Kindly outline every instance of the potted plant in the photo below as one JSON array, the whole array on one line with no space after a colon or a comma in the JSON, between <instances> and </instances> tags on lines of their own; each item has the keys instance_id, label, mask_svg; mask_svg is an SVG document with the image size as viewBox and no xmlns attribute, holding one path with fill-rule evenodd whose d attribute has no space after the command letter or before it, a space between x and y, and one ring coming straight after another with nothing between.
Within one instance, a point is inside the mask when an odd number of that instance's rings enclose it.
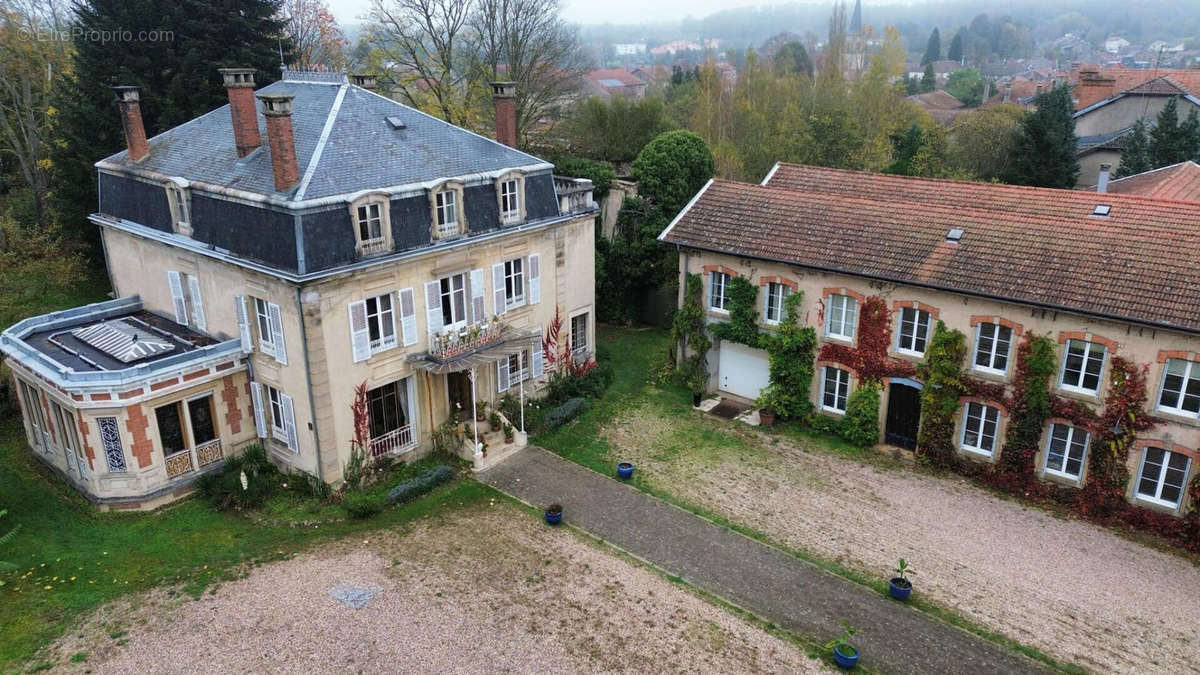
<instances>
[{"instance_id":1,"label":"potted plant","mask_svg":"<svg viewBox=\"0 0 1200 675\"><path fill-rule=\"evenodd\" d=\"M849 670L855 667L859 658L859 650L849 642L850 638L859 631L845 621L840 622L844 629L842 634L826 645L826 648L832 649L835 662L840 668Z\"/></svg>"},{"instance_id":2,"label":"potted plant","mask_svg":"<svg viewBox=\"0 0 1200 675\"><path fill-rule=\"evenodd\" d=\"M906 576L913 573L905 559L901 558L895 570L897 576L890 579L889 586L889 592L892 597L901 600L907 600L912 592L912 583Z\"/></svg>"},{"instance_id":3,"label":"potted plant","mask_svg":"<svg viewBox=\"0 0 1200 675\"><path fill-rule=\"evenodd\" d=\"M618 463L617 468L618 477L624 480L631 478L634 470L634 466L632 462L623 461Z\"/></svg>"},{"instance_id":4,"label":"potted plant","mask_svg":"<svg viewBox=\"0 0 1200 675\"><path fill-rule=\"evenodd\" d=\"M546 523L550 525L556 525L561 522L563 509L561 505L557 503L553 503L544 508L544 518Z\"/></svg>"},{"instance_id":5,"label":"potted plant","mask_svg":"<svg viewBox=\"0 0 1200 675\"><path fill-rule=\"evenodd\" d=\"M773 426L776 420L775 412L773 408L769 406L765 406L759 409L759 419L761 424L768 427Z\"/></svg>"},{"instance_id":6,"label":"potted plant","mask_svg":"<svg viewBox=\"0 0 1200 675\"><path fill-rule=\"evenodd\" d=\"M488 421L490 426L492 430L501 430L501 421L500 416L497 411L493 410L488 417Z\"/></svg>"},{"instance_id":7,"label":"potted plant","mask_svg":"<svg viewBox=\"0 0 1200 675\"><path fill-rule=\"evenodd\" d=\"M512 443L514 439L514 427L510 424L504 424L503 429L504 439L506 443Z\"/></svg>"}]
</instances>

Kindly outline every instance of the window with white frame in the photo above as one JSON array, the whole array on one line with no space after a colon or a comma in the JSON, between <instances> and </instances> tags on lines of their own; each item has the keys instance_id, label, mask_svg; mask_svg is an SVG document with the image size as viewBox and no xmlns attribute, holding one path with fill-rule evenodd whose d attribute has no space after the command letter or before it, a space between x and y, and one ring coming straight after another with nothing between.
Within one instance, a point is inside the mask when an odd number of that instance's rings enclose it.
<instances>
[{"instance_id":1,"label":"window with white frame","mask_svg":"<svg viewBox=\"0 0 1200 675\"><path fill-rule=\"evenodd\" d=\"M827 301L825 326L826 336L848 340L853 340L855 336L857 317L857 299L851 296L834 294L829 296Z\"/></svg>"},{"instance_id":2,"label":"window with white frame","mask_svg":"<svg viewBox=\"0 0 1200 675\"><path fill-rule=\"evenodd\" d=\"M1179 505L1186 481L1190 460L1186 455L1156 447L1148 447L1143 451L1137 487L1137 499L1163 506L1174 508Z\"/></svg>"},{"instance_id":3,"label":"window with white frame","mask_svg":"<svg viewBox=\"0 0 1200 675\"><path fill-rule=\"evenodd\" d=\"M392 295L389 293L365 299L368 332L372 354L397 346L397 341L395 325L395 315Z\"/></svg>"},{"instance_id":4,"label":"window with white frame","mask_svg":"<svg viewBox=\"0 0 1200 675\"><path fill-rule=\"evenodd\" d=\"M822 382L821 403L822 410L838 413L845 413L850 385L850 372L835 367L827 366L823 368Z\"/></svg>"},{"instance_id":5,"label":"window with white frame","mask_svg":"<svg viewBox=\"0 0 1200 675\"><path fill-rule=\"evenodd\" d=\"M784 300L790 292L790 288L782 283L773 282L769 282L766 287L764 321L769 324L778 324L782 321L784 310Z\"/></svg>"},{"instance_id":6,"label":"window with white frame","mask_svg":"<svg viewBox=\"0 0 1200 675\"><path fill-rule=\"evenodd\" d=\"M1012 338L1012 328L995 323L985 322L978 325L976 333L976 344L974 364L974 369L1001 374L1006 373Z\"/></svg>"},{"instance_id":7,"label":"window with white frame","mask_svg":"<svg viewBox=\"0 0 1200 675\"><path fill-rule=\"evenodd\" d=\"M384 220L385 216L385 204L379 200L356 205L354 209L358 245L360 254L368 254L384 252L389 248L387 233Z\"/></svg>"},{"instance_id":8,"label":"window with white frame","mask_svg":"<svg viewBox=\"0 0 1200 675\"><path fill-rule=\"evenodd\" d=\"M455 274L439 279L443 325L445 329L460 327L466 324L467 320L466 309L466 273Z\"/></svg>"},{"instance_id":9,"label":"window with white frame","mask_svg":"<svg viewBox=\"0 0 1200 675\"><path fill-rule=\"evenodd\" d=\"M455 236L460 233L458 209L458 192L453 189L444 189L435 193L435 225L436 233L439 238Z\"/></svg>"},{"instance_id":10,"label":"window with white frame","mask_svg":"<svg viewBox=\"0 0 1200 675\"><path fill-rule=\"evenodd\" d=\"M501 217L503 223L513 223L521 221L520 190L519 180L514 179L505 180L500 183L500 195Z\"/></svg>"},{"instance_id":11,"label":"window with white frame","mask_svg":"<svg viewBox=\"0 0 1200 675\"><path fill-rule=\"evenodd\" d=\"M1167 359L1164 371L1157 408L1161 411L1190 416L1200 415L1200 364L1182 359Z\"/></svg>"},{"instance_id":12,"label":"window with white frame","mask_svg":"<svg viewBox=\"0 0 1200 675\"><path fill-rule=\"evenodd\" d=\"M728 307L728 284L731 276L721 271L713 271L710 273L709 296L709 306L711 310L727 311Z\"/></svg>"},{"instance_id":13,"label":"window with white frame","mask_svg":"<svg viewBox=\"0 0 1200 675\"><path fill-rule=\"evenodd\" d=\"M930 330L931 316L928 311L910 307L900 309L899 318L897 351L913 355L923 355L926 349Z\"/></svg>"},{"instance_id":14,"label":"window with white frame","mask_svg":"<svg viewBox=\"0 0 1200 675\"><path fill-rule=\"evenodd\" d=\"M172 181L166 183L165 187L167 194L173 229L176 233L191 235L190 218L190 197L188 189Z\"/></svg>"},{"instance_id":15,"label":"window with white frame","mask_svg":"<svg viewBox=\"0 0 1200 675\"><path fill-rule=\"evenodd\" d=\"M1088 447L1090 435L1087 430L1065 424L1053 423L1050 428L1044 469L1046 473L1077 480L1081 477L1083 464Z\"/></svg>"},{"instance_id":16,"label":"window with white frame","mask_svg":"<svg viewBox=\"0 0 1200 675\"><path fill-rule=\"evenodd\" d=\"M962 438L960 447L965 450L991 457L994 453L999 422L1000 412L998 408L975 402L967 402L965 406Z\"/></svg>"},{"instance_id":17,"label":"window with white frame","mask_svg":"<svg viewBox=\"0 0 1200 675\"><path fill-rule=\"evenodd\" d=\"M524 261L523 257L504 261L505 306L508 310L525 304L525 284Z\"/></svg>"},{"instance_id":18,"label":"window with white frame","mask_svg":"<svg viewBox=\"0 0 1200 675\"><path fill-rule=\"evenodd\" d=\"M531 363L531 355L529 350L526 349L517 354L508 355L508 366L509 388L529 378Z\"/></svg>"},{"instance_id":19,"label":"window with white frame","mask_svg":"<svg viewBox=\"0 0 1200 675\"><path fill-rule=\"evenodd\" d=\"M1099 343L1073 339L1067 341L1065 352L1061 382L1062 389L1093 394L1099 392L1106 351L1105 346Z\"/></svg>"},{"instance_id":20,"label":"window with white frame","mask_svg":"<svg viewBox=\"0 0 1200 675\"><path fill-rule=\"evenodd\" d=\"M588 313L583 313L571 317L570 336L570 344L573 355L583 355L587 354L589 350L588 339Z\"/></svg>"},{"instance_id":21,"label":"window with white frame","mask_svg":"<svg viewBox=\"0 0 1200 675\"><path fill-rule=\"evenodd\" d=\"M254 297L254 301L256 317L256 326L258 330L259 342L259 346L260 350L267 354L273 355L275 351L274 339L274 335L271 327L268 302L260 298Z\"/></svg>"},{"instance_id":22,"label":"window with white frame","mask_svg":"<svg viewBox=\"0 0 1200 675\"><path fill-rule=\"evenodd\" d=\"M268 413L272 436L277 439L285 443L288 443L287 420L284 408L282 392L268 385L262 385L267 395L268 401Z\"/></svg>"}]
</instances>

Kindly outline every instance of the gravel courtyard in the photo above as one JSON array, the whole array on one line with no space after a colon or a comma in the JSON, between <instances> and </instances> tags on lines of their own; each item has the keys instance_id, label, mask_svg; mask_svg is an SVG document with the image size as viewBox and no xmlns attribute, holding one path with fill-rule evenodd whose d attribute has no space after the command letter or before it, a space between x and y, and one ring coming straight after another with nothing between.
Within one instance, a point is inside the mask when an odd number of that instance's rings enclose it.
<instances>
[{"instance_id":1,"label":"gravel courtyard","mask_svg":"<svg viewBox=\"0 0 1200 675\"><path fill-rule=\"evenodd\" d=\"M829 668L808 658L795 646L707 602L650 571L603 551L570 532L544 527L534 516L503 501L424 521L405 534L378 533L364 540L345 541L257 569L194 602L160 591L105 607L50 648L52 660L62 672L124 673L239 672L402 672L439 673L514 672L562 673L636 671L675 672L825 672ZM342 584L377 588L379 593L358 611L328 596L329 589ZM69 664L71 655L86 651L86 661Z\"/></svg>"},{"instance_id":2,"label":"gravel courtyard","mask_svg":"<svg viewBox=\"0 0 1200 675\"><path fill-rule=\"evenodd\" d=\"M1099 671L1140 672L1200 672L1200 641L1194 630L1200 614L1200 569L1183 558L1139 545L1088 523L1060 519L1044 511L998 498L959 479L929 477L901 469L889 470L768 437L751 428L695 414L684 421L665 413L652 401L613 420L604 430L614 459L633 460L642 479L658 489L767 535L775 540L877 576L887 575L901 556L913 565L916 592L981 624L1056 657ZM689 443L689 439L723 437L727 442ZM678 424L700 426L681 433Z\"/></svg>"}]
</instances>

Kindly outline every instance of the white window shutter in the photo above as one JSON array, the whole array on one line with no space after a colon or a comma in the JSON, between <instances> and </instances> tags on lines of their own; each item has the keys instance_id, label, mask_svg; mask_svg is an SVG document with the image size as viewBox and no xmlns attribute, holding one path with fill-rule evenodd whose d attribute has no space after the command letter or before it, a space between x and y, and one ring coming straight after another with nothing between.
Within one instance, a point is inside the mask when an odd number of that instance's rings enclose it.
<instances>
[{"instance_id":1,"label":"white window shutter","mask_svg":"<svg viewBox=\"0 0 1200 675\"><path fill-rule=\"evenodd\" d=\"M401 322L402 344L407 347L416 344L418 340L417 333L417 322L415 314L415 299L412 287L400 290L398 294Z\"/></svg>"},{"instance_id":2,"label":"white window shutter","mask_svg":"<svg viewBox=\"0 0 1200 675\"><path fill-rule=\"evenodd\" d=\"M543 351L541 331L539 328L537 342L533 349L531 349L532 369L532 378L540 378L544 373Z\"/></svg>"},{"instance_id":3,"label":"white window shutter","mask_svg":"<svg viewBox=\"0 0 1200 675\"><path fill-rule=\"evenodd\" d=\"M262 385L256 382L252 382L250 387L257 435L260 438L267 438L267 431L263 403Z\"/></svg>"},{"instance_id":4,"label":"white window shutter","mask_svg":"<svg viewBox=\"0 0 1200 675\"><path fill-rule=\"evenodd\" d=\"M206 321L198 278L194 276L188 276L189 290L195 316L195 324L196 328L202 331L206 331Z\"/></svg>"},{"instance_id":5,"label":"white window shutter","mask_svg":"<svg viewBox=\"0 0 1200 675\"><path fill-rule=\"evenodd\" d=\"M243 353L251 353L253 348L246 296L242 295L235 295L235 304L238 326L240 340Z\"/></svg>"},{"instance_id":6,"label":"white window shutter","mask_svg":"<svg viewBox=\"0 0 1200 675\"><path fill-rule=\"evenodd\" d=\"M485 296L484 271L480 269L471 270L470 276L472 313L473 322L478 324L487 322L485 304Z\"/></svg>"},{"instance_id":7,"label":"white window shutter","mask_svg":"<svg viewBox=\"0 0 1200 675\"><path fill-rule=\"evenodd\" d=\"M298 443L297 430L295 422L293 402L292 398L286 394L280 392L279 395L286 432L286 442L289 449L294 453L298 453Z\"/></svg>"},{"instance_id":8,"label":"white window shutter","mask_svg":"<svg viewBox=\"0 0 1200 675\"><path fill-rule=\"evenodd\" d=\"M443 327L443 319L441 302L440 281L431 281L425 283L426 304L427 312L427 329L431 338L429 347L432 349L432 337L442 331Z\"/></svg>"},{"instance_id":9,"label":"white window shutter","mask_svg":"<svg viewBox=\"0 0 1200 675\"><path fill-rule=\"evenodd\" d=\"M351 302L348 307L353 359L355 363L367 360L371 356L369 331L365 301Z\"/></svg>"},{"instance_id":10,"label":"white window shutter","mask_svg":"<svg viewBox=\"0 0 1200 675\"><path fill-rule=\"evenodd\" d=\"M274 355L277 362L283 365L287 365L288 361L286 348L282 324L281 309L279 305L274 303L268 303L268 320L272 333L274 348Z\"/></svg>"},{"instance_id":11,"label":"white window shutter","mask_svg":"<svg viewBox=\"0 0 1200 675\"><path fill-rule=\"evenodd\" d=\"M529 304L536 304L540 302L541 296L540 273L540 256L537 254L533 254L528 257L529 294Z\"/></svg>"},{"instance_id":12,"label":"white window shutter","mask_svg":"<svg viewBox=\"0 0 1200 675\"><path fill-rule=\"evenodd\" d=\"M186 302L180 272L170 269L167 273L175 320L179 324L184 326L188 325L188 320Z\"/></svg>"},{"instance_id":13,"label":"white window shutter","mask_svg":"<svg viewBox=\"0 0 1200 675\"><path fill-rule=\"evenodd\" d=\"M497 360L497 383L499 392L505 392L510 386L509 360L508 357Z\"/></svg>"},{"instance_id":14,"label":"white window shutter","mask_svg":"<svg viewBox=\"0 0 1200 675\"><path fill-rule=\"evenodd\" d=\"M505 265L501 263L492 266L492 270L494 298L494 311L496 315L503 315L506 311L506 302Z\"/></svg>"}]
</instances>

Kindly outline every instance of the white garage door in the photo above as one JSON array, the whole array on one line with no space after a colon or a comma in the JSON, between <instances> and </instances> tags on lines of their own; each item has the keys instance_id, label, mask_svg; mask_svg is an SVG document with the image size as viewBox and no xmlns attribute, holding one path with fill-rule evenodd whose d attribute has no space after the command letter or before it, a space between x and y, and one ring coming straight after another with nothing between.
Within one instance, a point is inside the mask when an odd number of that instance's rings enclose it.
<instances>
[{"instance_id":1,"label":"white garage door","mask_svg":"<svg viewBox=\"0 0 1200 675\"><path fill-rule=\"evenodd\" d=\"M765 351L726 341L720 345L718 373L720 390L751 400L757 399L761 390L769 385L769 359Z\"/></svg>"}]
</instances>

